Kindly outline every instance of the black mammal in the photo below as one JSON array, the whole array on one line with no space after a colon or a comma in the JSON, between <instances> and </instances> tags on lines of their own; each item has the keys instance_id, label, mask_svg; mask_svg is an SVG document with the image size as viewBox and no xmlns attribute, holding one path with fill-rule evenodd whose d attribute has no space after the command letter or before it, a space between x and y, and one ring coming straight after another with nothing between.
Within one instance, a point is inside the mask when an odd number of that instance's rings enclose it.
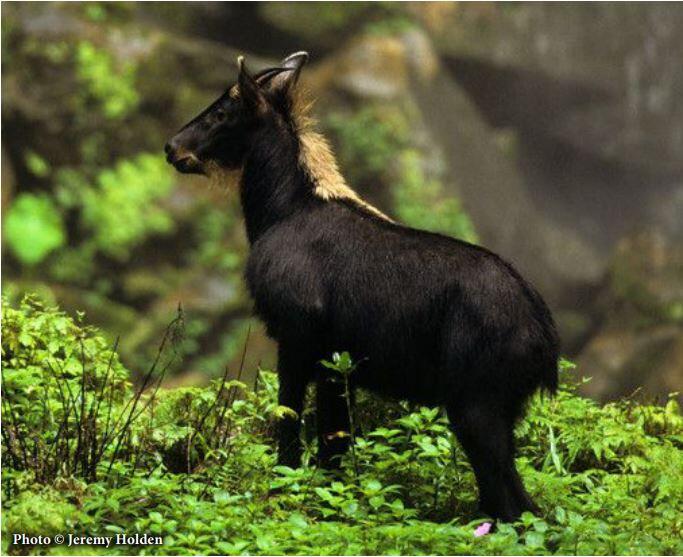
<instances>
[{"instance_id":1,"label":"black mammal","mask_svg":"<svg viewBox=\"0 0 683 557\"><path fill-rule=\"evenodd\" d=\"M458 240L400 225L362 201L344 182L326 141L312 130L297 101L296 82L308 54L296 52L278 66L250 76L240 57L238 83L178 132L165 148L170 162L181 172L212 175L226 169L241 169L240 195L251 249L245 276L257 310L279 347L280 402L301 414L306 384L317 380L318 425L321 463L328 466L346 447L346 441L329 433L348 430L347 415L338 385L327 381L319 362L335 351L348 351L360 364L352 376L353 384L388 395L432 405L443 405L477 476L482 510L496 518L511 520L534 508L514 465L513 427L530 395L541 387L553 393L557 385L558 339L550 312L537 292L507 263L490 251ZM288 418L282 422L279 434L279 462L297 467L300 457L300 421Z\"/></svg>"}]
</instances>

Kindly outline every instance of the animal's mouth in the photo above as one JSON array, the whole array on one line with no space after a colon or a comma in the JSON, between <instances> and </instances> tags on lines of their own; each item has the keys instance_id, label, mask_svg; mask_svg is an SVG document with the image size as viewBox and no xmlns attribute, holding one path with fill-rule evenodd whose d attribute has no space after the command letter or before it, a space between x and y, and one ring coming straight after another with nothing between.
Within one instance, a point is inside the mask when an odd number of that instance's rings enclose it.
<instances>
[{"instance_id":1,"label":"animal's mouth","mask_svg":"<svg viewBox=\"0 0 683 557\"><path fill-rule=\"evenodd\" d=\"M178 156L173 153L169 153L167 156L167 161L174 166L177 171L186 174L204 174L203 164L194 154L185 154Z\"/></svg>"}]
</instances>

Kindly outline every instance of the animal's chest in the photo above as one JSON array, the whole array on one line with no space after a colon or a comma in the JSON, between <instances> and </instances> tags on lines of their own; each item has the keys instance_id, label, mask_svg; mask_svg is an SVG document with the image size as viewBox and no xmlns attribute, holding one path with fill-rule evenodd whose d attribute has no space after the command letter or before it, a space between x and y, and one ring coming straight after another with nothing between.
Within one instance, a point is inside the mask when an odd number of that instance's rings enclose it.
<instances>
[{"instance_id":1,"label":"animal's chest","mask_svg":"<svg viewBox=\"0 0 683 557\"><path fill-rule=\"evenodd\" d=\"M266 244L252 249L247 265L246 274L246 282L255 303L256 312L265 322L271 335L278 339L285 332L294 333L298 332L305 333L320 326L325 310L325 297L319 265L313 257L304 249L295 245L290 246Z\"/></svg>"}]
</instances>

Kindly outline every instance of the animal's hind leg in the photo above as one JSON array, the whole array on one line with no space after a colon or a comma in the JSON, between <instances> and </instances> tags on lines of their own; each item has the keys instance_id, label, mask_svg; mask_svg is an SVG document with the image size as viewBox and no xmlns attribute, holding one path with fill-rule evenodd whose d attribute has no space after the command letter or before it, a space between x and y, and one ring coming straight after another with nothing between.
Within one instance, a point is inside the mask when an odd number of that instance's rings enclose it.
<instances>
[{"instance_id":1,"label":"animal's hind leg","mask_svg":"<svg viewBox=\"0 0 683 557\"><path fill-rule=\"evenodd\" d=\"M459 406L454 405L448 408L448 413L456 434L472 465L478 483L481 510L491 516L507 522L516 520L525 510L533 510L533 504L524 489L514 464L514 445L512 441L513 420L508 417L494 400L479 399L465 401Z\"/></svg>"},{"instance_id":2,"label":"animal's hind leg","mask_svg":"<svg viewBox=\"0 0 683 557\"><path fill-rule=\"evenodd\" d=\"M514 460L515 447L514 442L514 436L511 430L509 435L510 441L509 441L513 456L510 466L509 472L513 493L521 512L527 511L537 514L541 511L531 498L525 488L521 477L516 468Z\"/></svg>"}]
</instances>

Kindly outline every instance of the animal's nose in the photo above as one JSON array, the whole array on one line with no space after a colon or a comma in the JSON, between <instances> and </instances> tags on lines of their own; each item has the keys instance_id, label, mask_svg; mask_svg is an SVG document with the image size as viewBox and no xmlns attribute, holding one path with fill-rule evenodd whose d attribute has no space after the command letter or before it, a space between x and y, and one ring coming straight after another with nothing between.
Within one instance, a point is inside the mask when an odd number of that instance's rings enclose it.
<instances>
[{"instance_id":1,"label":"animal's nose","mask_svg":"<svg viewBox=\"0 0 683 557\"><path fill-rule=\"evenodd\" d=\"M178 147L176 142L171 139L166 143L164 147L164 151L166 155L167 162L173 164L177 155Z\"/></svg>"}]
</instances>

